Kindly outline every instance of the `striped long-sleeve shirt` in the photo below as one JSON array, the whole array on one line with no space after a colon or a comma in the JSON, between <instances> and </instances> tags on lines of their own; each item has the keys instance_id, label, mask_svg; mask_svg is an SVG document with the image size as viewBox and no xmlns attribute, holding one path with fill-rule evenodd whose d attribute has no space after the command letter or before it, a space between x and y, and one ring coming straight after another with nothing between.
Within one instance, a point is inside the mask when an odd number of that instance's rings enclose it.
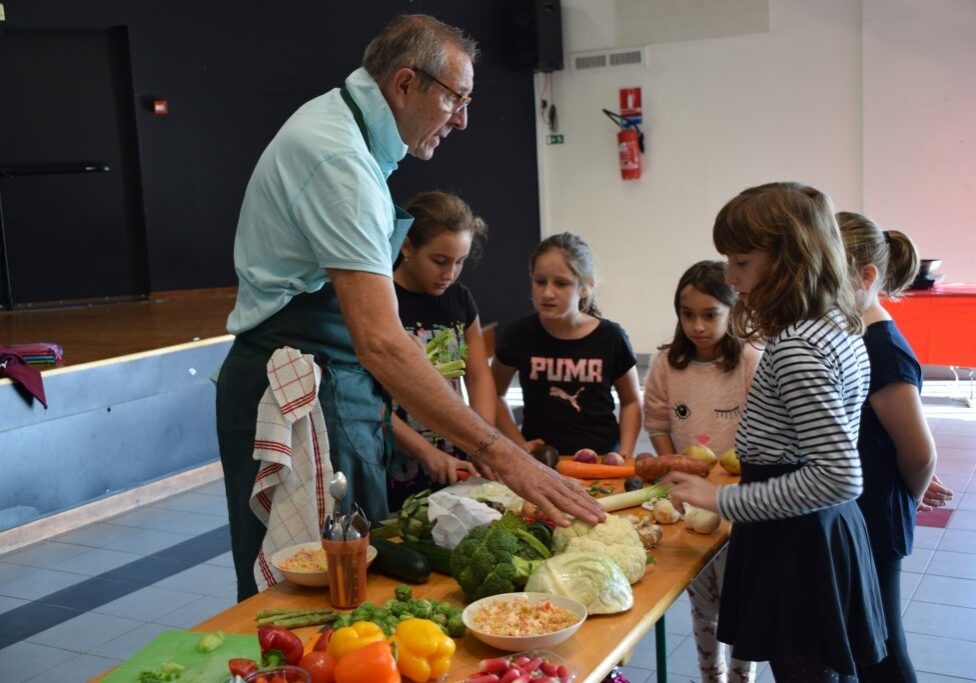
<instances>
[{"instance_id":1,"label":"striped long-sleeve shirt","mask_svg":"<svg viewBox=\"0 0 976 683\"><path fill-rule=\"evenodd\" d=\"M843 319L839 312L831 311L821 319L801 321L785 329L768 344L759 364L736 435L736 450L742 462L761 465L782 464L803 464L798 470L765 481L720 488L718 496L719 512L724 518L739 522L749 522L793 517L857 498L862 491L862 476L857 444L861 407L867 395L870 374L868 357L860 337L842 331Z\"/></svg>"}]
</instances>

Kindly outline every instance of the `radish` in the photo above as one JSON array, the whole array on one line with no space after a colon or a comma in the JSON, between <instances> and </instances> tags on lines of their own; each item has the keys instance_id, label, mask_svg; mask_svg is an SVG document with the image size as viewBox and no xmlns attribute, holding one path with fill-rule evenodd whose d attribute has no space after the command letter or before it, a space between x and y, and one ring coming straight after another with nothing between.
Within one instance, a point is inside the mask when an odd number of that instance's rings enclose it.
<instances>
[{"instance_id":1,"label":"radish","mask_svg":"<svg viewBox=\"0 0 976 683\"><path fill-rule=\"evenodd\" d=\"M626 461L623 456L616 452L608 452L603 458L603 464L608 465L624 465Z\"/></svg>"},{"instance_id":2,"label":"radish","mask_svg":"<svg viewBox=\"0 0 976 683\"><path fill-rule=\"evenodd\" d=\"M492 673L501 674L505 672L510 668L510 664L508 658L502 657L481 660L479 668L482 673Z\"/></svg>"},{"instance_id":3,"label":"radish","mask_svg":"<svg viewBox=\"0 0 976 683\"><path fill-rule=\"evenodd\" d=\"M499 683L511 683L516 680L522 675L522 671L517 667L511 667L505 674L500 677Z\"/></svg>"},{"instance_id":4,"label":"radish","mask_svg":"<svg viewBox=\"0 0 976 683\"><path fill-rule=\"evenodd\" d=\"M558 665L547 661L543 661L540 666L542 672L548 676L558 676Z\"/></svg>"}]
</instances>

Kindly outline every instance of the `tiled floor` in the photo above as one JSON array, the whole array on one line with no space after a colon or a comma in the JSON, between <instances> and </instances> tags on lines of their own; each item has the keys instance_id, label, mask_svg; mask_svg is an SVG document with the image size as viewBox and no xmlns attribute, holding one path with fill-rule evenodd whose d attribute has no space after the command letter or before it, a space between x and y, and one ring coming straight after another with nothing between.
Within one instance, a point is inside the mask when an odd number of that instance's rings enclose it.
<instances>
[{"instance_id":1,"label":"tiled floor","mask_svg":"<svg viewBox=\"0 0 976 683\"><path fill-rule=\"evenodd\" d=\"M79 683L123 661L163 630L189 627L234 604L235 584L228 548L223 484L217 482L0 557L0 682ZM926 396L926 413L940 451L939 475L956 493L947 529L918 528L915 553L905 561L902 587L905 625L911 654L921 682L976 681L976 476L976 411L939 395L940 389L958 393L960 388L933 383ZM699 679L687 600L683 594L667 614L669 682L680 683ZM641 641L625 671L632 683L654 682L655 650L653 632ZM773 681L767 666L761 663L759 681ZM58 624L48 628L38 628L45 623Z\"/></svg>"}]
</instances>

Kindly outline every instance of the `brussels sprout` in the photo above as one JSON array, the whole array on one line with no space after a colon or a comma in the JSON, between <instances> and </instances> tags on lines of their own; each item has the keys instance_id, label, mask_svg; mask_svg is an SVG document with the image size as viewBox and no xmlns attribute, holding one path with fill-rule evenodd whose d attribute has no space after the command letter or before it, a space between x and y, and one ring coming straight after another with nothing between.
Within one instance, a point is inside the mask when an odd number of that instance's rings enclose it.
<instances>
[{"instance_id":1,"label":"brussels sprout","mask_svg":"<svg viewBox=\"0 0 976 683\"><path fill-rule=\"evenodd\" d=\"M624 483L624 487L625 491L632 491L641 489L644 485L644 481L641 477L633 476L625 479Z\"/></svg>"}]
</instances>

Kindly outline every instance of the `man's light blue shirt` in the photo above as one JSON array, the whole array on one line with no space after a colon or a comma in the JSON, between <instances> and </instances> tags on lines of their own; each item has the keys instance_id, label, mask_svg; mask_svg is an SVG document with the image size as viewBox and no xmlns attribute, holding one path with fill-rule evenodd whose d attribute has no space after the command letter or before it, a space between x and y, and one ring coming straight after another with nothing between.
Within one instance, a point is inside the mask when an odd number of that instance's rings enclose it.
<instances>
[{"instance_id":1,"label":"man's light blue shirt","mask_svg":"<svg viewBox=\"0 0 976 683\"><path fill-rule=\"evenodd\" d=\"M337 88L306 103L288 119L261 156L247 186L235 238L234 257L239 286L236 304L228 320L228 331L235 334L251 329L286 306L298 294L318 291L328 280L325 268L353 270L392 276L392 258L389 240L394 228L394 207L386 181L407 153L391 110L374 79L360 67L345 80L347 90L362 111L373 151L369 151L351 112Z\"/></svg>"}]
</instances>

